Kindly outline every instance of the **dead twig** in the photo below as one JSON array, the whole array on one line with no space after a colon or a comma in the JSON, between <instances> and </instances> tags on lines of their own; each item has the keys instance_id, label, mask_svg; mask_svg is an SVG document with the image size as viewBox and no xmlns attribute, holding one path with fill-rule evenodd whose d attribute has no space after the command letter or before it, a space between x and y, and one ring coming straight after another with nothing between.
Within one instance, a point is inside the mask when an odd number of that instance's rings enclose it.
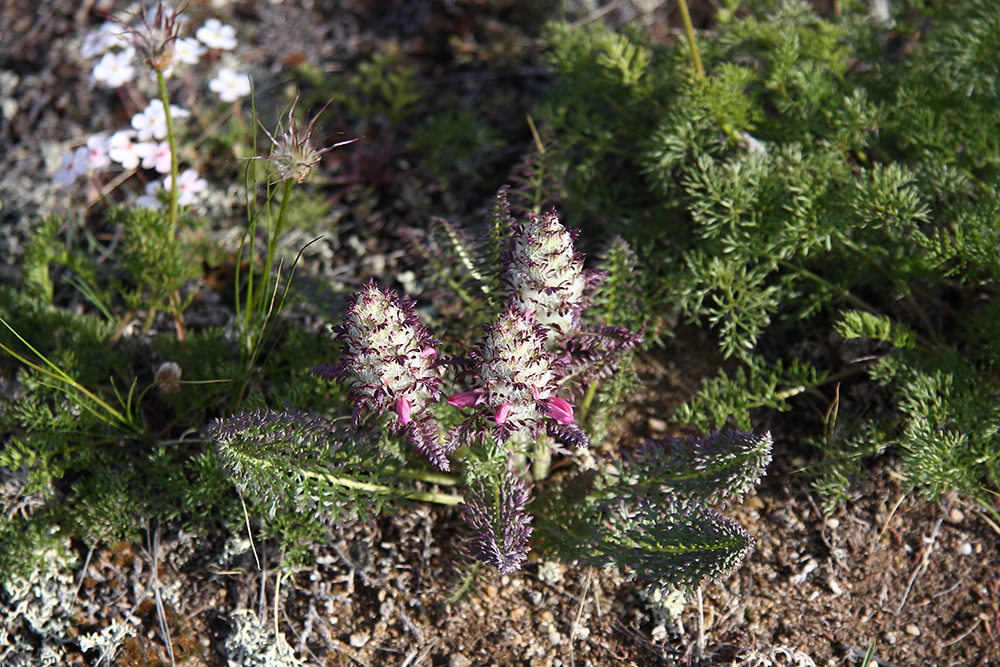
<instances>
[{"instance_id":1,"label":"dead twig","mask_svg":"<svg viewBox=\"0 0 1000 667\"><path fill-rule=\"evenodd\" d=\"M575 617L570 630L569 645L570 643L570 667L575 667L575 640L577 632L589 591L593 573L593 568L588 568L587 576Z\"/></svg>"},{"instance_id":2,"label":"dead twig","mask_svg":"<svg viewBox=\"0 0 1000 667\"><path fill-rule=\"evenodd\" d=\"M946 516L948 516L954 504L955 500L953 495L948 505L935 525L931 535L926 541L920 564L911 576L901 601L895 613L899 614L905 604L914 583L916 579L927 565L937 540L941 527Z\"/></svg>"}]
</instances>

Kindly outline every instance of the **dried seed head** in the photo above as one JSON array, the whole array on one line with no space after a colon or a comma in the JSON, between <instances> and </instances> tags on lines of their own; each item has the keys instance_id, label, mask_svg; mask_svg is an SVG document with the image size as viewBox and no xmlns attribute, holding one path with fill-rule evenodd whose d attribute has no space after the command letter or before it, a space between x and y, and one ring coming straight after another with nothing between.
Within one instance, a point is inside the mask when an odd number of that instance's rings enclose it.
<instances>
[{"instance_id":1,"label":"dried seed head","mask_svg":"<svg viewBox=\"0 0 1000 667\"><path fill-rule=\"evenodd\" d=\"M155 381L160 383L160 390L165 393L174 393L180 389L180 381L182 377L182 369L176 362L164 362L158 368L155 374Z\"/></svg>"},{"instance_id":2,"label":"dried seed head","mask_svg":"<svg viewBox=\"0 0 1000 667\"><path fill-rule=\"evenodd\" d=\"M287 115L287 125L280 118L274 135L261 125L262 128L273 144L271 155L259 158L274 162L278 172L279 182L291 179L298 183L304 182L311 172L313 165L318 163L323 154L337 147L352 143L355 139L340 142L321 149L317 148L312 135L316 120L326 107L320 110L303 129L294 118L294 110L299 98L297 96Z\"/></svg>"},{"instance_id":3,"label":"dried seed head","mask_svg":"<svg viewBox=\"0 0 1000 667\"><path fill-rule=\"evenodd\" d=\"M174 53L174 46L179 34L181 11L164 7L163 2L158 2L155 8L145 9L138 14L133 22L120 21L125 29L124 36L134 47L143 60L158 72L164 72L172 65Z\"/></svg>"}]
</instances>

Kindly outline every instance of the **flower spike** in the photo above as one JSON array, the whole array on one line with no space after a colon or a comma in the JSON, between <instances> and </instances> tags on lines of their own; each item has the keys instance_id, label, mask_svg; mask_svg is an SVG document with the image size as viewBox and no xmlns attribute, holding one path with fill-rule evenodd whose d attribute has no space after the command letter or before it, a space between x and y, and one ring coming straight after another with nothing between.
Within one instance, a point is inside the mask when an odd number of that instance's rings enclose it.
<instances>
[{"instance_id":1,"label":"flower spike","mask_svg":"<svg viewBox=\"0 0 1000 667\"><path fill-rule=\"evenodd\" d=\"M583 268L583 254L576 251L574 247L576 232L565 229L553 209L541 215L529 213L526 222L515 225L511 249L507 255L503 279L504 292L508 299L509 307L540 323L550 346L569 335L578 328L581 313L588 302L586 294L596 281L598 275Z\"/></svg>"},{"instance_id":2,"label":"flower spike","mask_svg":"<svg viewBox=\"0 0 1000 667\"><path fill-rule=\"evenodd\" d=\"M370 280L351 300L344 323L334 329L337 338L343 345L342 357L336 366L319 367L314 370L322 376L339 381L347 388L354 405L354 420L356 425L365 411L390 415L389 430L404 434L418 451L438 467L447 470L448 462L437 435L437 428L429 409L430 405L440 400L442 379L436 351L438 343L418 320L411 301L403 300L391 289L381 289Z\"/></svg>"}]
</instances>

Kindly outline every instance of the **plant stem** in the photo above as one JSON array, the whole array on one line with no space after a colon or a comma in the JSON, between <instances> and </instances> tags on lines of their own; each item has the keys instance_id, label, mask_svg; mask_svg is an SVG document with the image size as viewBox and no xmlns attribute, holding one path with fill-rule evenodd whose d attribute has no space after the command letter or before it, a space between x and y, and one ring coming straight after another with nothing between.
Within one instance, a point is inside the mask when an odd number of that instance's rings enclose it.
<instances>
[{"instance_id":1,"label":"plant stem","mask_svg":"<svg viewBox=\"0 0 1000 667\"><path fill-rule=\"evenodd\" d=\"M403 477L440 485L451 486L457 486L461 481L458 477L444 473L435 471L409 468L403 468L396 473Z\"/></svg>"},{"instance_id":2,"label":"plant stem","mask_svg":"<svg viewBox=\"0 0 1000 667\"><path fill-rule=\"evenodd\" d=\"M587 390L578 408L579 416L578 420L581 422L585 422L588 416L594 399L596 395L597 387L597 383L595 382L588 386Z\"/></svg>"},{"instance_id":3,"label":"plant stem","mask_svg":"<svg viewBox=\"0 0 1000 667\"><path fill-rule=\"evenodd\" d=\"M271 269L277 250L277 245L284 227L287 220L287 213L291 190L294 180L290 178L284 180L281 201L277 218L269 236L267 250L266 259L261 283L265 289L261 291L261 295L266 294L266 290L270 290L269 283Z\"/></svg>"},{"instance_id":4,"label":"plant stem","mask_svg":"<svg viewBox=\"0 0 1000 667\"><path fill-rule=\"evenodd\" d=\"M156 74L160 97L163 105L167 130L167 137L170 150L170 172L171 184L169 196L168 218L170 231L168 241L173 242L176 233L178 213L178 172L177 143L172 116L170 110L170 102L167 91L164 73L157 69Z\"/></svg>"},{"instance_id":5,"label":"plant stem","mask_svg":"<svg viewBox=\"0 0 1000 667\"><path fill-rule=\"evenodd\" d=\"M696 75L699 80L704 80L706 76L695 39L695 35L686 0L679 0L679 6L686 36L690 46L693 64L695 69Z\"/></svg>"},{"instance_id":6,"label":"plant stem","mask_svg":"<svg viewBox=\"0 0 1000 667\"><path fill-rule=\"evenodd\" d=\"M534 448L534 453L532 461L532 472L533 478L536 483L547 478L550 471L551 459L551 448L544 433L536 440Z\"/></svg>"},{"instance_id":7,"label":"plant stem","mask_svg":"<svg viewBox=\"0 0 1000 667\"><path fill-rule=\"evenodd\" d=\"M409 491L382 485L358 481L350 478L307 470L302 470L302 474L308 477L321 478L335 485L362 491L388 493L419 501L432 502L445 505L457 505L464 500L463 496L435 492Z\"/></svg>"}]
</instances>

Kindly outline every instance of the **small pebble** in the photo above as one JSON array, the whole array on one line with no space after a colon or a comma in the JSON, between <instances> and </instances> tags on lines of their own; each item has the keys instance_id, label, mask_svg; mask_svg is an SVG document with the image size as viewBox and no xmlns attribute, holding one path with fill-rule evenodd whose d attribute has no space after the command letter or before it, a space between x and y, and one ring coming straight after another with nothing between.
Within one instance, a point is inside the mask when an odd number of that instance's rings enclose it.
<instances>
[{"instance_id":1,"label":"small pebble","mask_svg":"<svg viewBox=\"0 0 1000 667\"><path fill-rule=\"evenodd\" d=\"M652 432L661 433L667 431L667 424L664 420L654 417L650 417L647 422L649 427Z\"/></svg>"},{"instance_id":2,"label":"small pebble","mask_svg":"<svg viewBox=\"0 0 1000 667\"><path fill-rule=\"evenodd\" d=\"M949 515L950 520L955 523L962 523L965 518L963 513L957 508L953 508Z\"/></svg>"},{"instance_id":3,"label":"small pebble","mask_svg":"<svg viewBox=\"0 0 1000 667\"><path fill-rule=\"evenodd\" d=\"M554 614L549 610L544 610L540 615L540 619L545 622L551 623L555 621Z\"/></svg>"},{"instance_id":4,"label":"small pebble","mask_svg":"<svg viewBox=\"0 0 1000 667\"><path fill-rule=\"evenodd\" d=\"M839 527L840 523L839 519L831 517L826 520L826 526L831 529L835 529Z\"/></svg>"},{"instance_id":5,"label":"small pebble","mask_svg":"<svg viewBox=\"0 0 1000 667\"><path fill-rule=\"evenodd\" d=\"M562 642L562 637L560 633L556 631L553 631L548 634L549 642L554 646L559 646Z\"/></svg>"},{"instance_id":6,"label":"small pebble","mask_svg":"<svg viewBox=\"0 0 1000 667\"><path fill-rule=\"evenodd\" d=\"M498 595L498 591L497 587L491 584L489 584L485 587L486 597L491 599L496 597Z\"/></svg>"},{"instance_id":7,"label":"small pebble","mask_svg":"<svg viewBox=\"0 0 1000 667\"><path fill-rule=\"evenodd\" d=\"M526 615L527 611L524 607L519 606L514 608L510 613L510 618L514 621L518 621L522 619Z\"/></svg>"},{"instance_id":8,"label":"small pebble","mask_svg":"<svg viewBox=\"0 0 1000 667\"><path fill-rule=\"evenodd\" d=\"M884 634L884 640L888 645L893 646L897 643L897 635L893 632L889 632Z\"/></svg>"},{"instance_id":9,"label":"small pebble","mask_svg":"<svg viewBox=\"0 0 1000 667\"><path fill-rule=\"evenodd\" d=\"M915 637L920 636L921 632L920 628L914 624L908 624L905 628L905 632L910 635Z\"/></svg>"},{"instance_id":10,"label":"small pebble","mask_svg":"<svg viewBox=\"0 0 1000 667\"><path fill-rule=\"evenodd\" d=\"M360 648L366 645L370 638L368 634L360 632L350 634L349 641L350 645L355 648Z\"/></svg>"},{"instance_id":11,"label":"small pebble","mask_svg":"<svg viewBox=\"0 0 1000 667\"><path fill-rule=\"evenodd\" d=\"M973 547L970 543L966 542L961 545L958 550L959 554L964 556L971 555L973 551Z\"/></svg>"}]
</instances>

